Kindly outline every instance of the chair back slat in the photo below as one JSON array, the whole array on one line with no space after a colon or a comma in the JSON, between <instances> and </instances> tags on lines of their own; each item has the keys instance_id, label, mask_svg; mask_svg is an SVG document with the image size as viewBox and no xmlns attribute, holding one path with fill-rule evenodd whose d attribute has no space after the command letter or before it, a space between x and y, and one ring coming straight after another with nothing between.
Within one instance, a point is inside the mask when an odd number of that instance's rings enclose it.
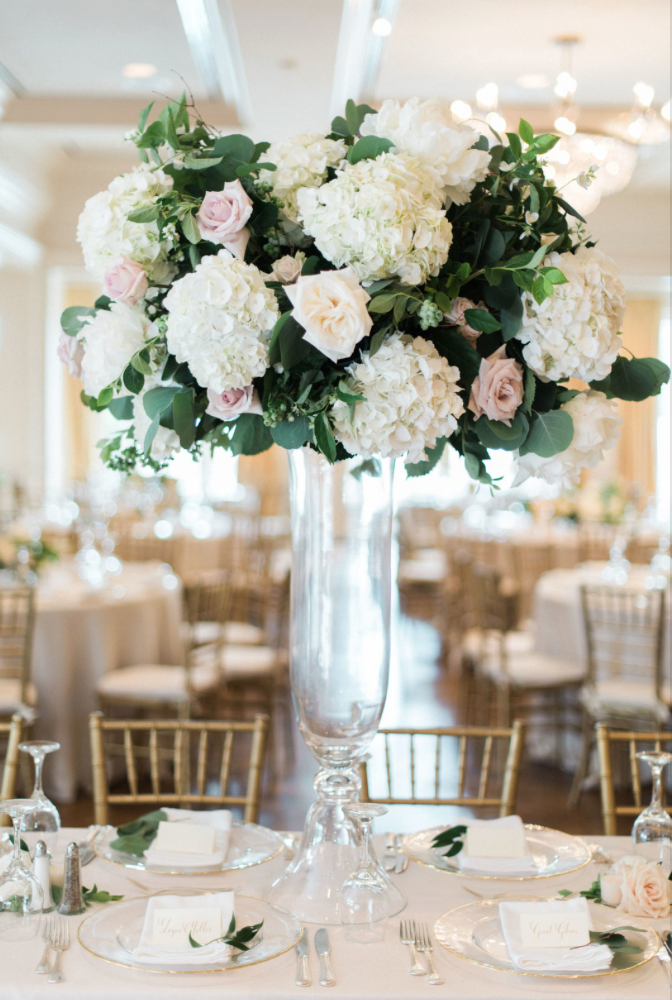
<instances>
[{"instance_id":1,"label":"chair back slat","mask_svg":"<svg viewBox=\"0 0 672 1000\"><path fill-rule=\"evenodd\" d=\"M259 813L263 764L268 728L268 716L258 714L253 721L137 720L109 720L97 712L90 715L90 727L96 823L107 824L109 805L151 804L158 808L164 805L240 806L246 821L257 822ZM120 734L123 740L125 771L129 792L110 791L108 779L108 756L114 745L106 746L106 738L111 741ZM240 794L228 790L234 775L234 763L248 778ZM161 763L169 762L169 791L161 788ZM149 756L149 782L144 778L137 762ZM196 750L196 765L193 783L190 777L191 748ZM222 739L222 755L214 754L216 739ZM217 770L209 781L208 766L212 760Z\"/></svg>"},{"instance_id":2,"label":"chair back slat","mask_svg":"<svg viewBox=\"0 0 672 1000\"><path fill-rule=\"evenodd\" d=\"M371 760L361 765L362 781L361 800L387 804L450 805L497 808L500 816L508 815L514 810L522 743L523 724L517 720L511 728L464 727L441 727L424 729L394 728L380 730L372 745ZM455 794L441 793L441 769L442 748L453 756L457 767L442 769L457 775ZM474 780L476 791L468 794L470 747L480 741L484 744L479 770ZM393 775L403 758L404 740L407 748L407 775L404 783ZM506 758L500 774L493 765L498 758L495 752L500 745L506 746ZM427 773L430 760L434 763L431 780L419 783L418 776ZM375 789L375 779L379 776L388 793L379 796ZM377 768L376 744L380 741L384 745L381 766ZM426 738L433 738L431 756L427 757L422 753ZM410 790L405 796L398 790L404 786Z\"/></svg>"},{"instance_id":3,"label":"chair back slat","mask_svg":"<svg viewBox=\"0 0 672 1000\"><path fill-rule=\"evenodd\" d=\"M617 816L635 817L642 811L642 795L640 775L640 763L635 756L637 752L654 749L672 752L672 732L627 731L610 728L603 723L597 723L596 728L596 738L600 777L601 800L605 835L612 836L617 835ZM620 745L626 744L629 757L633 804L617 804L613 776L612 749ZM668 812L672 812L672 807L663 803Z\"/></svg>"},{"instance_id":4,"label":"chair back slat","mask_svg":"<svg viewBox=\"0 0 672 1000\"><path fill-rule=\"evenodd\" d=\"M20 680L20 701L26 704L28 686L30 682L30 674L34 625L34 588L23 585L0 588L0 677L16 679Z\"/></svg>"},{"instance_id":5,"label":"chair back slat","mask_svg":"<svg viewBox=\"0 0 672 1000\"><path fill-rule=\"evenodd\" d=\"M19 757L19 745L23 738L25 726L25 720L20 714L14 714L10 722L0 722L0 737L6 736L7 740L6 749L0 784L0 799L10 799L15 797L16 791L16 785ZM0 818L0 826L11 826L11 821L7 814L1 813Z\"/></svg>"}]
</instances>

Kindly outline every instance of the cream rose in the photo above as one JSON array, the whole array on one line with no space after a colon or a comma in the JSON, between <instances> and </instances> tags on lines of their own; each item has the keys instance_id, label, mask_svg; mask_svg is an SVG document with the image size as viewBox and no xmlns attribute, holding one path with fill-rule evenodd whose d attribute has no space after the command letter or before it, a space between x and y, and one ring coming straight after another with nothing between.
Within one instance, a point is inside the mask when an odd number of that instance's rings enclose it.
<instances>
[{"instance_id":1,"label":"cream rose","mask_svg":"<svg viewBox=\"0 0 672 1000\"><path fill-rule=\"evenodd\" d=\"M111 299L130 306L134 306L145 296L148 286L148 281L146 273L142 265L124 256L119 256L106 271L104 277L104 288L106 293Z\"/></svg>"},{"instance_id":2,"label":"cream rose","mask_svg":"<svg viewBox=\"0 0 672 1000\"><path fill-rule=\"evenodd\" d=\"M523 400L523 368L515 359L506 357L506 346L503 345L492 354L481 361L478 375L472 384L468 408L478 418L485 414L489 419L500 421L510 426L511 420Z\"/></svg>"},{"instance_id":3,"label":"cream rose","mask_svg":"<svg viewBox=\"0 0 672 1000\"><path fill-rule=\"evenodd\" d=\"M626 856L610 868L610 874L620 876L622 897L620 907L633 916L661 919L669 916L670 908L669 880L661 865L649 863L636 856Z\"/></svg>"},{"instance_id":4,"label":"cream rose","mask_svg":"<svg viewBox=\"0 0 672 1000\"><path fill-rule=\"evenodd\" d=\"M197 213L196 220L201 236L204 240L224 245L235 256L243 260L250 234L246 224L252 213L253 203L239 180L225 182L223 190L207 192Z\"/></svg>"},{"instance_id":5,"label":"cream rose","mask_svg":"<svg viewBox=\"0 0 672 1000\"><path fill-rule=\"evenodd\" d=\"M466 297L456 297L452 302L450 312L444 313L444 319L448 324L457 326L459 333L472 344L478 339L481 331L478 331L469 326L465 319L465 312L470 309L482 309L488 311L483 302L477 305Z\"/></svg>"},{"instance_id":6,"label":"cream rose","mask_svg":"<svg viewBox=\"0 0 672 1000\"><path fill-rule=\"evenodd\" d=\"M272 277L278 281L285 285L293 284L297 281L301 274L302 267L305 260L305 254L300 251L298 251L295 257L288 255L283 256L273 264L272 271Z\"/></svg>"},{"instance_id":7,"label":"cream rose","mask_svg":"<svg viewBox=\"0 0 672 1000\"><path fill-rule=\"evenodd\" d=\"M211 389L207 390L208 404L205 412L224 421L229 421L235 419L243 413L258 414L263 413L258 393L252 384L242 388L227 390L220 393Z\"/></svg>"},{"instance_id":8,"label":"cream rose","mask_svg":"<svg viewBox=\"0 0 672 1000\"><path fill-rule=\"evenodd\" d=\"M372 321L366 307L370 297L361 286L354 270L348 267L337 271L328 271L308 276L300 276L296 284L286 287L286 293L294 308L291 316L305 329L304 339L331 360L337 362L352 355L358 342L370 332Z\"/></svg>"}]
</instances>

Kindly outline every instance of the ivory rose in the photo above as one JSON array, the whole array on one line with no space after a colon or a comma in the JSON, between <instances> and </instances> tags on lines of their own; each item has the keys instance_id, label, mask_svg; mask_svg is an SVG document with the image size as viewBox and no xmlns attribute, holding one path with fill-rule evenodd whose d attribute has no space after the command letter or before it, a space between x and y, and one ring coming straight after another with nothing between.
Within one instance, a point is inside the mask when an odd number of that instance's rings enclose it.
<instances>
[{"instance_id":1,"label":"ivory rose","mask_svg":"<svg viewBox=\"0 0 672 1000\"><path fill-rule=\"evenodd\" d=\"M669 880L661 865L650 863L636 856L626 856L614 864L610 870L610 874L619 876L622 880L621 889L622 895L620 907L633 916L661 919L669 916L670 908Z\"/></svg>"},{"instance_id":2,"label":"ivory rose","mask_svg":"<svg viewBox=\"0 0 672 1000\"><path fill-rule=\"evenodd\" d=\"M283 284L287 285L295 283L301 275L302 266L305 261L305 254L300 251L298 251L295 257L286 254L274 263L272 269L272 277Z\"/></svg>"},{"instance_id":3,"label":"ivory rose","mask_svg":"<svg viewBox=\"0 0 672 1000\"><path fill-rule=\"evenodd\" d=\"M225 421L236 419L242 413L262 414L262 409L258 394L255 387L251 384L245 387L227 390L220 393L208 388L207 394L209 403L205 413Z\"/></svg>"},{"instance_id":4,"label":"ivory rose","mask_svg":"<svg viewBox=\"0 0 672 1000\"><path fill-rule=\"evenodd\" d=\"M244 256L250 234L246 226L252 212L253 203L239 180L225 182L223 191L207 191L196 217L197 225L202 238L213 243L223 244L232 254L242 260Z\"/></svg>"},{"instance_id":5,"label":"ivory rose","mask_svg":"<svg viewBox=\"0 0 672 1000\"><path fill-rule=\"evenodd\" d=\"M148 281L146 273L142 265L127 257L119 256L106 271L104 275L104 288L107 295L112 299L126 305L134 306L145 296L148 286Z\"/></svg>"},{"instance_id":6,"label":"ivory rose","mask_svg":"<svg viewBox=\"0 0 672 1000\"><path fill-rule=\"evenodd\" d=\"M477 419L483 415L492 420L497 420L511 426L511 419L523 400L523 368L515 359L506 357L506 346L503 345L492 354L481 361L478 375L472 385L468 407L475 415Z\"/></svg>"},{"instance_id":7,"label":"ivory rose","mask_svg":"<svg viewBox=\"0 0 672 1000\"><path fill-rule=\"evenodd\" d=\"M287 286L285 291L293 306L292 316L305 330L304 339L331 360L337 362L352 355L358 342L370 332L372 321L365 304L371 299L361 286L354 270L348 267L337 271L328 271L308 276L300 276L296 284Z\"/></svg>"},{"instance_id":8,"label":"ivory rose","mask_svg":"<svg viewBox=\"0 0 672 1000\"><path fill-rule=\"evenodd\" d=\"M468 325L465 319L465 312L470 309L486 309L484 302L477 305L466 297L456 297L452 302L452 306L451 311L444 314L444 319L448 324L457 326L459 333L467 340L473 344L480 336L480 332Z\"/></svg>"}]
</instances>

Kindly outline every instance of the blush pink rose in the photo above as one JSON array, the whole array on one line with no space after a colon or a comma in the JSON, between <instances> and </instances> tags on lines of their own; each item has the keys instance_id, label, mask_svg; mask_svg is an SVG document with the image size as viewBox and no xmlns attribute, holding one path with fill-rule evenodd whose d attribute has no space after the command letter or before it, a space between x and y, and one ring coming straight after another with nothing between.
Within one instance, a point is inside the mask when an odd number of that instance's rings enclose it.
<instances>
[{"instance_id":1,"label":"blush pink rose","mask_svg":"<svg viewBox=\"0 0 672 1000\"><path fill-rule=\"evenodd\" d=\"M136 305L141 298L147 293L148 283L146 272L141 265L127 257L121 256L106 271L104 277L104 288L107 295L114 300L130 306Z\"/></svg>"},{"instance_id":2,"label":"blush pink rose","mask_svg":"<svg viewBox=\"0 0 672 1000\"><path fill-rule=\"evenodd\" d=\"M443 314L445 321L450 325L457 326L459 333L466 339L472 343L476 341L480 335L480 331L474 329L466 323L465 316L465 312L470 309L483 309L488 311L483 303L476 304L472 301L465 297L456 297L451 304L451 311Z\"/></svg>"},{"instance_id":3,"label":"blush pink rose","mask_svg":"<svg viewBox=\"0 0 672 1000\"><path fill-rule=\"evenodd\" d=\"M75 336L69 336L65 332L61 331L57 348L57 355L59 359L67 368L69 373L73 378L80 379L82 375L82 362L84 355L84 348L82 342Z\"/></svg>"},{"instance_id":4,"label":"blush pink rose","mask_svg":"<svg viewBox=\"0 0 672 1000\"><path fill-rule=\"evenodd\" d=\"M210 191L205 196L196 217L196 221L202 238L211 242L221 244L239 259L243 259L250 234L246 226L252 212L253 203L239 180L226 182L222 191Z\"/></svg>"},{"instance_id":5,"label":"blush pink rose","mask_svg":"<svg viewBox=\"0 0 672 1000\"><path fill-rule=\"evenodd\" d=\"M206 390L209 402L206 413L224 421L229 421L235 419L242 413L260 414L263 412L258 394L253 385L249 385L244 388L232 389L219 393L211 389Z\"/></svg>"},{"instance_id":6,"label":"blush pink rose","mask_svg":"<svg viewBox=\"0 0 672 1000\"><path fill-rule=\"evenodd\" d=\"M503 345L491 355L481 361L478 375L472 385L468 407L478 418L484 415L493 420L498 420L510 426L512 418L523 399L523 368L516 360L506 357L506 347Z\"/></svg>"},{"instance_id":7,"label":"blush pink rose","mask_svg":"<svg viewBox=\"0 0 672 1000\"><path fill-rule=\"evenodd\" d=\"M670 914L670 898L669 881L661 866L657 864L642 863L642 859L635 857L622 859L621 863L613 866L611 872L621 877L622 881L621 886L622 896L619 907L635 917L666 918Z\"/></svg>"}]
</instances>

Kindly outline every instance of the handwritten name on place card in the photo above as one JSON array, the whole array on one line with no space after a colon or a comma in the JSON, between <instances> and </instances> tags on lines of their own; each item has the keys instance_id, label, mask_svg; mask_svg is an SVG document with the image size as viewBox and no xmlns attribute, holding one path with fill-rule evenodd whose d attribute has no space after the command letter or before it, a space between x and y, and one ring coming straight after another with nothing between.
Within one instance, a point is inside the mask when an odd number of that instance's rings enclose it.
<instances>
[{"instance_id":1,"label":"handwritten name on place card","mask_svg":"<svg viewBox=\"0 0 672 1000\"><path fill-rule=\"evenodd\" d=\"M199 944L208 943L222 935L222 917L221 910L216 908L196 908L162 909L157 908L154 913L152 936L153 944L173 944L184 945L187 941L190 933Z\"/></svg>"},{"instance_id":2,"label":"handwritten name on place card","mask_svg":"<svg viewBox=\"0 0 672 1000\"><path fill-rule=\"evenodd\" d=\"M469 826L467 830L465 852L468 857L476 857L513 858L525 856L526 851L525 833L522 828L512 828L500 827L496 829L488 826Z\"/></svg>"},{"instance_id":3,"label":"handwritten name on place card","mask_svg":"<svg viewBox=\"0 0 672 1000\"><path fill-rule=\"evenodd\" d=\"M152 850L170 851L194 854L212 854L215 849L216 839L216 832L214 828L205 824L185 822L167 822L161 821L159 825L157 835L152 845Z\"/></svg>"},{"instance_id":4,"label":"handwritten name on place card","mask_svg":"<svg viewBox=\"0 0 672 1000\"><path fill-rule=\"evenodd\" d=\"M586 913L570 913L563 915L556 912L542 914L538 913L520 914L521 930L521 936L523 947L574 947L590 944L588 917Z\"/></svg>"}]
</instances>

